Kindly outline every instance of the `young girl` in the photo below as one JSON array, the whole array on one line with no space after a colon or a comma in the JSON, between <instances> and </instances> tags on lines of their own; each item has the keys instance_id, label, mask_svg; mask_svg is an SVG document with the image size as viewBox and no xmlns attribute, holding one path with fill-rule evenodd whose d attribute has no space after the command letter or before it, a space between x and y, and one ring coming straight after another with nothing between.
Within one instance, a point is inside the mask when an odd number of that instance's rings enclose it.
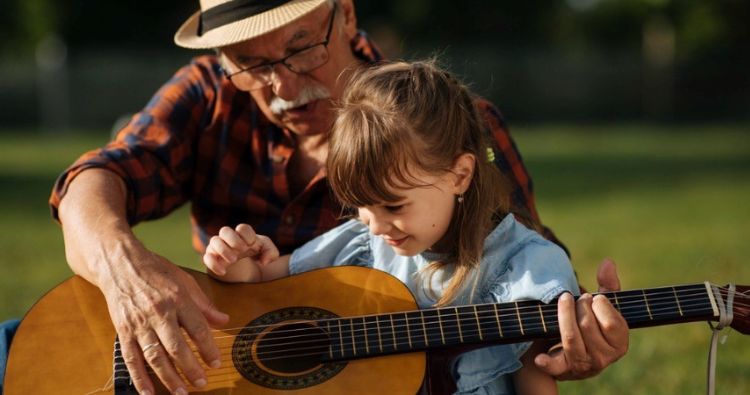
<instances>
[{"instance_id":1,"label":"young girl","mask_svg":"<svg viewBox=\"0 0 750 395\"><path fill-rule=\"evenodd\" d=\"M572 268L564 251L532 230L536 225L522 215L511 213L506 180L492 162L493 151L467 88L431 62L385 64L364 70L354 77L344 95L339 115L331 132L327 165L329 182L336 196L345 206L357 210L358 219L349 221L311 241L289 255L281 257L271 241L243 223L234 228L225 227L209 243L204 260L212 275L225 281L265 281L326 266L353 265L372 267L395 275L409 287L421 308L456 304L509 302L524 299L534 299L548 302L564 292L579 293ZM452 370L459 393L484 394L557 394L556 381L535 367L533 357L544 349L531 343L485 347L462 354L454 362Z\"/></svg>"}]
</instances>

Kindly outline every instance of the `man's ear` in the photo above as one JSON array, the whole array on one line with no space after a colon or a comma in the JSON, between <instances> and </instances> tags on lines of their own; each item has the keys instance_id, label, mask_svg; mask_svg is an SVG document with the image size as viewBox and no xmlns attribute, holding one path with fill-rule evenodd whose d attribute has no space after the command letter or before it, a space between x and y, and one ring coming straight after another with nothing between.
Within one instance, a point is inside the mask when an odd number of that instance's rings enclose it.
<instances>
[{"instance_id":1,"label":"man's ear","mask_svg":"<svg viewBox=\"0 0 750 395\"><path fill-rule=\"evenodd\" d=\"M456 194L462 194L468 190L472 180L476 164L476 157L470 153L464 153L456 157L452 170L453 174L455 175L454 184Z\"/></svg>"},{"instance_id":2,"label":"man's ear","mask_svg":"<svg viewBox=\"0 0 750 395\"><path fill-rule=\"evenodd\" d=\"M349 39L353 39L357 33L357 21L355 13L355 8L352 0L338 0L344 18L343 32Z\"/></svg>"}]
</instances>

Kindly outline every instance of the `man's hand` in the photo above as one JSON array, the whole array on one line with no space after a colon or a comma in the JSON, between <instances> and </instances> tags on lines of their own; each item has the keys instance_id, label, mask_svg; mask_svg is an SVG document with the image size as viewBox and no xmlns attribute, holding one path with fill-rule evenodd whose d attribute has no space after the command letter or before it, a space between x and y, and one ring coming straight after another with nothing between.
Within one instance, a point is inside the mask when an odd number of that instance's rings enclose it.
<instances>
[{"instance_id":1,"label":"man's hand","mask_svg":"<svg viewBox=\"0 0 750 395\"><path fill-rule=\"evenodd\" d=\"M536 355L535 363L542 370L560 380L571 380L588 378L597 375L605 368L623 356L628 348L628 327L626 321L604 296L600 295L593 297L589 294L583 294L576 303L570 294L563 294L558 300L558 318L562 342L554 346L545 354ZM620 285L614 262L610 259L605 259L600 265L597 275L599 292L620 291Z\"/></svg>"},{"instance_id":2,"label":"man's hand","mask_svg":"<svg viewBox=\"0 0 750 395\"><path fill-rule=\"evenodd\" d=\"M185 334L191 338L203 360L209 366L214 366L220 355L209 326L221 326L228 322L229 317L215 309L191 276L169 261L146 249L136 238L127 222L125 204L127 193L125 182L116 174L106 169L91 168L82 172L71 182L59 208L59 216L63 229L67 260L73 271L101 289L106 300L111 318L121 343L123 356L137 390L142 394L155 394L155 389L146 369L146 362L171 393L186 393L187 386L177 372L181 371L192 384L198 387L205 381L205 374L187 343Z\"/></svg>"},{"instance_id":3,"label":"man's hand","mask_svg":"<svg viewBox=\"0 0 750 395\"><path fill-rule=\"evenodd\" d=\"M120 340L123 356L136 388L142 394L154 394L155 390L146 368L147 363L170 392L187 394L186 384L177 372L182 372L191 384L200 388L206 384L205 373L187 342L184 334L190 337L205 364L216 369L220 364L220 353L212 336L211 327L221 326L228 321L228 317L214 308L192 277L178 267L162 257L143 249L134 257L139 261L138 270L123 271L106 286L102 287L112 320Z\"/></svg>"}]
</instances>

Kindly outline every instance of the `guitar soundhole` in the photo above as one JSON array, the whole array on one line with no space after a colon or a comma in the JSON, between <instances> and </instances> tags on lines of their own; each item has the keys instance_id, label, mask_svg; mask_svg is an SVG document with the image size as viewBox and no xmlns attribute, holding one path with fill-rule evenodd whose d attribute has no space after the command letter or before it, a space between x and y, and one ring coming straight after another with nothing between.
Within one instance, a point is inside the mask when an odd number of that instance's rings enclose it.
<instances>
[{"instance_id":1,"label":"guitar soundhole","mask_svg":"<svg viewBox=\"0 0 750 395\"><path fill-rule=\"evenodd\" d=\"M235 339L232 352L235 366L247 380L267 388L288 390L305 388L319 384L333 377L345 367L346 362L326 363L330 341L325 328L318 324L318 320L337 317L332 313L321 309L309 307L292 307L268 313L247 324Z\"/></svg>"}]
</instances>

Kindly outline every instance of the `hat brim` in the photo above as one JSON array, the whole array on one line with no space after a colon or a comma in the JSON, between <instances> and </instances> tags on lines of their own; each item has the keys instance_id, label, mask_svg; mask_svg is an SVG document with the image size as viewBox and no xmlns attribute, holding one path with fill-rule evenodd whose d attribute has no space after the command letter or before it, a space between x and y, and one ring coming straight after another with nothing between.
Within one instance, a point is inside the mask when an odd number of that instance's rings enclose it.
<instances>
[{"instance_id":1,"label":"hat brim","mask_svg":"<svg viewBox=\"0 0 750 395\"><path fill-rule=\"evenodd\" d=\"M174 37L175 44L182 47L192 49L205 49L222 47L251 39L280 28L310 13L328 0L295 0L253 16L215 28L199 36L198 31L201 11L194 14L179 28Z\"/></svg>"}]
</instances>

